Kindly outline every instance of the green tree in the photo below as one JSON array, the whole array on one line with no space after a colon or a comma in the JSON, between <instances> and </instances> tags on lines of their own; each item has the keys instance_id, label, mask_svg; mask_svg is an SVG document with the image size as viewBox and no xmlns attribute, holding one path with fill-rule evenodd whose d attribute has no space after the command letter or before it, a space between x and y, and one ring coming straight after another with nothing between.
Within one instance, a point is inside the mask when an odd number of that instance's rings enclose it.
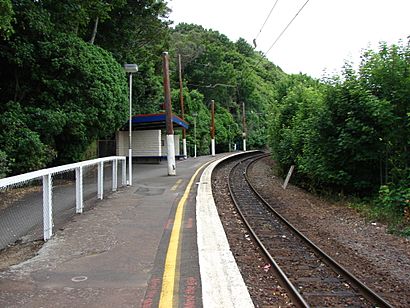
<instances>
[{"instance_id":1,"label":"green tree","mask_svg":"<svg viewBox=\"0 0 410 308\"><path fill-rule=\"evenodd\" d=\"M0 54L0 86L3 102L13 102L0 104L0 118L11 117L15 122L3 120L1 128L4 132L21 130L21 135L3 133L1 143L2 147L11 163L12 174L34 169L50 163L61 163L79 160L90 143L100 137L110 135L126 121L127 101L127 87L125 74L122 68L107 51L84 42L81 38L69 33L55 33L49 12L43 8L39 2L21 1L16 8L16 32L11 39L2 43ZM28 160L18 153L29 153L37 153ZM18 112L11 108L16 104L19 106ZM24 145L27 150L22 150L17 144Z\"/></svg>"},{"instance_id":2,"label":"green tree","mask_svg":"<svg viewBox=\"0 0 410 308\"><path fill-rule=\"evenodd\" d=\"M30 121L29 117L24 113L19 103L10 101L7 105L8 110L1 115L0 120L0 147L2 150L2 170L3 175L10 171L14 174L23 172L27 172L39 169L44 167L55 157L56 153L53 149L42 142L38 133L30 129L28 125Z\"/></svg>"},{"instance_id":3,"label":"green tree","mask_svg":"<svg viewBox=\"0 0 410 308\"><path fill-rule=\"evenodd\" d=\"M386 146L383 159L383 163L385 166L385 181L397 183L410 176L410 138L403 138L403 136L410 136L409 122L410 102L410 42L406 45L400 42L389 46L385 43L381 43L378 51L367 50L362 57L362 62L360 66L360 80L364 87L368 89L372 94L381 99L388 101L394 115L394 121L391 122L389 131L383 136Z\"/></svg>"},{"instance_id":4,"label":"green tree","mask_svg":"<svg viewBox=\"0 0 410 308\"><path fill-rule=\"evenodd\" d=\"M0 37L1 35L5 39L9 38L12 33L14 32L12 24L14 19L14 12L12 6L11 0L0 0Z\"/></svg>"},{"instance_id":5,"label":"green tree","mask_svg":"<svg viewBox=\"0 0 410 308\"><path fill-rule=\"evenodd\" d=\"M254 52L252 48L244 39L240 39L235 43L231 42L226 36L215 31L207 30L200 26L189 24L178 24L172 32L171 51L173 61L170 71L177 72L177 54L181 55L182 61L183 77L188 88L196 90L203 94L206 106L213 99L216 103L221 114L216 114L223 119L216 118L218 128L216 134L218 150L227 150L229 146L229 140L233 141L240 135L242 102L246 104L247 113L252 114L249 120L251 124L248 139L249 148L264 148L267 140L267 128L266 123L276 100L276 90L277 84L285 75L278 67L272 64L258 53ZM178 87L178 75L173 73L174 87ZM225 111L231 115L232 121L227 119Z\"/></svg>"}]
</instances>

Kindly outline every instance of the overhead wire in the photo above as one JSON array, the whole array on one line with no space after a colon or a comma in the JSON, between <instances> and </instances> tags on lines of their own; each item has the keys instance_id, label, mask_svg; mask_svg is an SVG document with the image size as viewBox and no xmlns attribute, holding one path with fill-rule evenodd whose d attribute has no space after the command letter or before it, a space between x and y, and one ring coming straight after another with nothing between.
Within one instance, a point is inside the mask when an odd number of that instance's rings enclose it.
<instances>
[{"instance_id":1,"label":"overhead wire","mask_svg":"<svg viewBox=\"0 0 410 308\"><path fill-rule=\"evenodd\" d=\"M293 17L290 21L277 37L269 48L266 52L262 53L261 57L257 63L250 68L252 70L254 70L258 64L262 62L263 57L265 57L269 51L273 48L289 27L294 21L300 13L303 10L310 0L307 0ZM243 72L245 71L242 71L241 78L243 78Z\"/></svg>"},{"instance_id":2,"label":"overhead wire","mask_svg":"<svg viewBox=\"0 0 410 308\"><path fill-rule=\"evenodd\" d=\"M279 40L289 27L308 3L311 0L307 0L295 15L287 25L282 31L269 48L264 54L264 57L270 51Z\"/></svg>"},{"instance_id":3,"label":"overhead wire","mask_svg":"<svg viewBox=\"0 0 410 308\"><path fill-rule=\"evenodd\" d=\"M253 42L255 46L256 49L256 41L261 33L263 29L271 15L279 0L276 0L268 15L265 20L261 28L254 39Z\"/></svg>"}]
</instances>

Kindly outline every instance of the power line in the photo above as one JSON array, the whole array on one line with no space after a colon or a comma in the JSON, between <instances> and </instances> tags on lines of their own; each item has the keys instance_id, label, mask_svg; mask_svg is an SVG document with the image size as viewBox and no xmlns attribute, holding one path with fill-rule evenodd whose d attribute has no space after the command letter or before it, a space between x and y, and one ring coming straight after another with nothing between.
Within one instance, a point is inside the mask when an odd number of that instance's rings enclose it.
<instances>
[{"instance_id":1,"label":"power line","mask_svg":"<svg viewBox=\"0 0 410 308\"><path fill-rule=\"evenodd\" d=\"M194 84L190 83L186 85L188 85L196 87L207 88L215 88L219 86L222 87L229 87L236 88L236 85L224 84L220 83L212 84Z\"/></svg>"},{"instance_id":2,"label":"power line","mask_svg":"<svg viewBox=\"0 0 410 308\"><path fill-rule=\"evenodd\" d=\"M256 49L256 40L259 36L271 15L279 0L276 0L268 15L265 20L261 28L253 41L253 42L255 46Z\"/></svg>"},{"instance_id":3,"label":"power line","mask_svg":"<svg viewBox=\"0 0 410 308\"><path fill-rule=\"evenodd\" d=\"M304 8L310 0L307 0L295 15L275 40L268 50L264 53L264 56L266 56L266 55L274 46L282 36L289 27L293 22L299 14Z\"/></svg>"},{"instance_id":4,"label":"power line","mask_svg":"<svg viewBox=\"0 0 410 308\"><path fill-rule=\"evenodd\" d=\"M310 0L307 0L290 21L275 40L273 43L265 53L262 53L261 58L257 63L250 68L250 70L255 70L256 67L261 63L263 59L267 54L275 45L282 36L293 22L299 14L304 8ZM242 78L244 78L244 70L242 70L241 77ZM268 17L269 19L269 15L270 15L269 13ZM276 4L275 2L275 4L274 7ZM272 9L271 12L273 9L272 7ZM250 72L249 70L249 72L248 75Z\"/></svg>"}]
</instances>

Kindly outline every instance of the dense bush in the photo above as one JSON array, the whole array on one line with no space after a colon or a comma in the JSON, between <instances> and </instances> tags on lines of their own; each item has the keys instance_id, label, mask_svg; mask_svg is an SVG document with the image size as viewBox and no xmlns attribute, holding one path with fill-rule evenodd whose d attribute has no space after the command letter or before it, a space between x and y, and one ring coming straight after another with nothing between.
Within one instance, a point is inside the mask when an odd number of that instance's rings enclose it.
<instances>
[{"instance_id":1,"label":"dense bush","mask_svg":"<svg viewBox=\"0 0 410 308\"><path fill-rule=\"evenodd\" d=\"M57 163L80 160L85 149L94 140L111 134L126 121L127 101L127 87L125 75L120 65L105 51L95 46L90 45L73 36L67 35L56 35L54 39L30 43L30 58L24 55L20 58L8 59L2 63L4 75L7 71L15 76L17 92L4 91L4 94L18 98L18 102L11 102L2 107L1 126L2 136L0 144L9 157L13 157L15 161L11 166L13 173L34 169L47 164L55 157ZM28 159L23 159L23 153L38 153ZM16 68L12 62L18 60L19 64ZM22 47L19 43L15 42L17 48ZM38 162L30 162L37 158ZM21 134L14 134L16 130Z\"/></svg>"},{"instance_id":2,"label":"dense bush","mask_svg":"<svg viewBox=\"0 0 410 308\"><path fill-rule=\"evenodd\" d=\"M100 0L70 1L0 0L0 93L0 148L6 157L10 175L51 165L81 160L87 148L97 139L113 135L116 130L126 122L128 106L126 75L122 67L124 63L140 63L139 78L134 78L133 105L135 111L153 111L162 94L160 67L160 54L168 38L167 6L165 1L137 1L117 0L108 2Z\"/></svg>"},{"instance_id":3,"label":"dense bush","mask_svg":"<svg viewBox=\"0 0 410 308\"><path fill-rule=\"evenodd\" d=\"M379 52L366 51L362 58L362 63L357 73L346 63L343 75L329 79L320 84L299 75L286 80L278 89L278 105L270 128L271 136L271 147L283 173L293 164L297 167L296 179L311 188L331 190L337 192L370 195L379 191L378 186L385 185L380 191L381 199L385 201L391 197L402 200L406 199L405 193L409 175L409 138L402 138L410 135L409 127L410 67L410 47L403 45L388 47L382 43ZM387 195L386 191L387 187L393 187Z\"/></svg>"},{"instance_id":4,"label":"dense bush","mask_svg":"<svg viewBox=\"0 0 410 308\"><path fill-rule=\"evenodd\" d=\"M8 164L7 156L5 152L1 150L0 151L0 178L2 178L6 176L9 171Z\"/></svg>"}]
</instances>

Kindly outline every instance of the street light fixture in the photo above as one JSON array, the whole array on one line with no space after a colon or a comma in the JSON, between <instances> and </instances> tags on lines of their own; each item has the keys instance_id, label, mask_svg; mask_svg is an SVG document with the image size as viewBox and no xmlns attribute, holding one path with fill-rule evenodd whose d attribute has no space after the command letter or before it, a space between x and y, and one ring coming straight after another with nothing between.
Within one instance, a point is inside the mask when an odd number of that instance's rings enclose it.
<instances>
[{"instance_id":1,"label":"street light fixture","mask_svg":"<svg viewBox=\"0 0 410 308\"><path fill-rule=\"evenodd\" d=\"M128 150L129 158L129 178L128 185L132 187L132 74L138 72L138 68L137 64L125 64L124 67L125 71L130 74L129 75L129 152Z\"/></svg>"}]
</instances>

